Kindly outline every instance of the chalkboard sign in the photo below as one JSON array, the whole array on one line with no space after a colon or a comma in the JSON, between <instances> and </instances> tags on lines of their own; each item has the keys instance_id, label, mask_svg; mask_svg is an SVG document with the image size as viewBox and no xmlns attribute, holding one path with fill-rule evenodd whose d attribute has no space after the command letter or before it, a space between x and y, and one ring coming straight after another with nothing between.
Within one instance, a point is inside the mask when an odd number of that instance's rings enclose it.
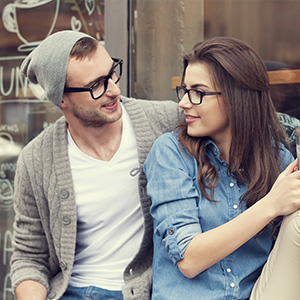
<instances>
[{"instance_id":1,"label":"chalkboard sign","mask_svg":"<svg viewBox=\"0 0 300 300\"><path fill-rule=\"evenodd\" d=\"M11 285L9 262L12 252L12 227L14 216L13 206L14 180L17 159L20 152L27 143L44 129L54 123L61 114L60 110L51 103L45 100L44 93L39 86L30 84L22 75L20 71L20 65L24 58L44 39L52 33L62 30L80 31L91 35L101 42L104 42L104 0L0 0L0 6L2 22L0 22L0 145L0 279L0 300L14 300Z\"/></svg>"}]
</instances>

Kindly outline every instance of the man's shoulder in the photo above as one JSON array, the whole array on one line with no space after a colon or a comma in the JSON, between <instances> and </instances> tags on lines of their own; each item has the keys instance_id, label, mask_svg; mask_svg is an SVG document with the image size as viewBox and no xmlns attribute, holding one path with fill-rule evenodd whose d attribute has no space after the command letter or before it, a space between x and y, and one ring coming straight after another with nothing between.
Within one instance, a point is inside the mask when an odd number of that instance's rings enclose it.
<instances>
[{"instance_id":1,"label":"man's shoulder","mask_svg":"<svg viewBox=\"0 0 300 300\"><path fill-rule=\"evenodd\" d=\"M122 97L121 98L125 108L129 115L136 133L139 138L142 137L149 140L152 135L154 141L157 137L166 132L172 131L181 121L182 113L177 103L171 100L146 100ZM152 146L152 142L148 145Z\"/></svg>"},{"instance_id":2,"label":"man's shoulder","mask_svg":"<svg viewBox=\"0 0 300 300\"><path fill-rule=\"evenodd\" d=\"M171 109L178 110L178 105L175 101L171 100L151 100L132 98L122 96L121 99L125 107L131 105L140 106L146 108L144 109L151 108L151 107L156 109L167 108Z\"/></svg>"},{"instance_id":3,"label":"man's shoulder","mask_svg":"<svg viewBox=\"0 0 300 300\"><path fill-rule=\"evenodd\" d=\"M177 124L182 115L182 111L179 108L178 104L172 100L148 100L123 97L122 98L122 102L124 105L131 118L139 118L141 119L146 118L150 120L152 119L157 121L157 120L169 122Z\"/></svg>"},{"instance_id":4,"label":"man's shoulder","mask_svg":"<svg viewBox=\"0 0 300 300\"><path fill-rule=\"evenodd\" d=\"M56 120L53 124L50 125L42 131L39 134L26 144L22 151L24 153L25 153L32 150L32 148L38 149L42 150L44 145L48 143L52 144L54 139L60 137L65 129L66 127L66 121L64 117L60 117L60 118Z\"/></svg>"},{"instance_id":5,"label":"man's shoulder","mask_svg":"<svg viewBox=\"0 0 300 300\"><path fill-rule=\"evenodd\" d=\"M299 127L300 127L300 120L287 114L281 113L278 112L277 114L284 130L285 130L288 137L290 146L292 151L292 153L294 156L295 157L297 156L296 151L296 128Z\"/></svg>"},{"instance_id":6,"label":"man's shoulder","mask_svg":"<svg viewBox=\"0 0 300 300\"><path fill-rule=\"evenodd\" d=\"M296 127L300 127L300 120L296 118L284 113L280 113L278 112L277 114L279 118L280 121L284 127L290 130L292 130L296 128Z\"/></svg>"}]
</instances>

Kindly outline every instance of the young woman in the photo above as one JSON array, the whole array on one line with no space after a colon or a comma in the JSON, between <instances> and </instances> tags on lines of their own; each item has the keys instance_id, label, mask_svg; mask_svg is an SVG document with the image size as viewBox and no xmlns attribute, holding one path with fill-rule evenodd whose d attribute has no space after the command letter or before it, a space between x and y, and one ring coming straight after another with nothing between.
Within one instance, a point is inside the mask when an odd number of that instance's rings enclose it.
<instances>
[{"instance_id":1,"label":"young woman","mask_svg":"<svg viewBox=\"0 0 300 300\"><path fill-rule=\"evenodd\" d=\"M232 38L216 37L196 45L192 54L184 57L183 85L176 88L179 104L185 113L185 123L172 133L165 134L156 141L145 163L145 172L148 179L147 191L152 200L151 212L154 223L153 300L177 299L200 300L240 299L263 300L300 299L300 214L300 173L292 155L284 146L285 136L271 101L267 73L264 64L255 51L241 41ZM275 247L274 242L282 216L285 216Z\"/></svg>"}]
</instances>

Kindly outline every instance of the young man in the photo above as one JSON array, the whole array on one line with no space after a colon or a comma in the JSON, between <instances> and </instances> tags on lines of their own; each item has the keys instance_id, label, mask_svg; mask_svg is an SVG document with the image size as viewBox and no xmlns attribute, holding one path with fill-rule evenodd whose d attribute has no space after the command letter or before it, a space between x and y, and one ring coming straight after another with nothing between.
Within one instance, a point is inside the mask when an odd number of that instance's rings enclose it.
<instances>
[{"instance_id":1,"label":"young man","mask_svg":"<svg viewBox=\"0 0 300 300\"><path fill-rule=\"evenodd\" d=\"M11 261L11 277L17 300L76 299L150 299L151 285L152 243L152 222L149 212L150 203L145 190L146 180L142 169L145 158L155 139L163 133L171 130L177 125L180 115L177 104L171 101L146 101L121 97L118 83L122 73L122 60L111 58L107 52L95 39L82 33L69 31L61 31L48 37L26 58L21 67L23 72L31 82L40 84L44 89L48 99L61 108L63 115L55 124L45 130L25 147L19 157L15 180L15 200L14 251Z\"/></svg>"}]
</instances>

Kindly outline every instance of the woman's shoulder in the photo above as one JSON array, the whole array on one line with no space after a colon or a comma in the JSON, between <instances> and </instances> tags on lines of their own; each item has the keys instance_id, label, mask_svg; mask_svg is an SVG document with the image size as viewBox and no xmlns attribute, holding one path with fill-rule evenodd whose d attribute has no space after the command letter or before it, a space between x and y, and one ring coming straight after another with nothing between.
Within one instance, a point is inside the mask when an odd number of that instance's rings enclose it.
<instances>
[{"instance_id":1,"label":"woman's shoulder","mask_svg":"<svg viewBox=\"0 0 300 300\"><path fill-rule=\"evenodd\" d=\"M158 137L149 153L148 158L156 157L157 159L161 159L161 157L165 157L165 161L173 162L175 160L180 161L185 164L194 164L194 159L188 152L180 142L179 139L179 132L175 130L171 132L166 133Z\"/></svg>"},{"instance_id":2,"label":"woman's shoulder","mask_svg":"<svg viewBox=\"0 0 300 300\"><path fill-rule=\"evenodd\" d=\"M165 133L158 137L154 143L153 148L161 148L163 147L167 149L174 148L179 148L179 137L177 132L175 131L171 131L173 132L169 132Z\"/></svg>"},{"instance_id":3,"label":"woman's shoulder","mask_svg":"<svg viewBox=\"0 0 300 300\"><path fill-rule=\"evenodd\" d=\"M160 174L168 172L175 172L175 173L179 170L185 170L194 177L198 169L196 159L189 154L186 150L183 145L180 144L178 137L178 132L174 131L163 134L159 137L158 137L149 153L145 162L144 169L148 177L151 172L160 172Z\"/></svg>"}]
</instances>

